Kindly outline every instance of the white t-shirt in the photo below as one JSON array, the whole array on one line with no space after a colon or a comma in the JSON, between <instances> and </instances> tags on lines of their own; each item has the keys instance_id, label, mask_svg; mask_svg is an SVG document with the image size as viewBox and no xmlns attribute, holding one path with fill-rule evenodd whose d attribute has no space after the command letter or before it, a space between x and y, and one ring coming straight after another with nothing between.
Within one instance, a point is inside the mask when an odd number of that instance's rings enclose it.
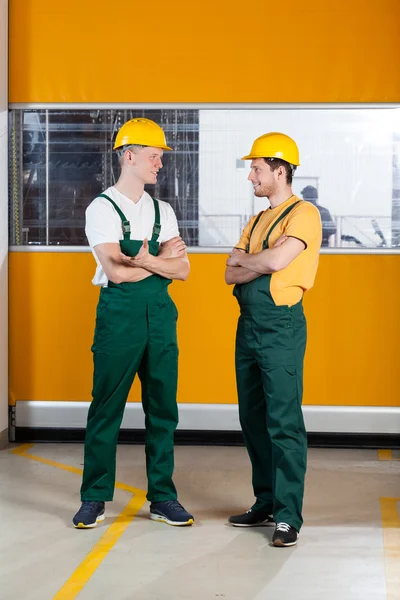
<instances>
[{"instance_id":1,"label":"white t-shirt","mask_svg":"<svg viewBox=\"0 0 400 600\"><path fill-rule=\"evenodd\" d=\"M97 264L97 268L92 283L97 286L106 286L108 281L106 276L94 249L96 245L104 243L119 243L123 238L121 219L114 207L106 198L96 197L86 209L86 218L85 231L91 249ZM145 191L137 204L121 193L114 187L110 187L104 193L112 199L120 209L130 223L131 229L130 239L137 240L151 239L155 218L155 212L153 200L149 194ZM157 241L161 243L179 235L178 223L172 207L166 202L159 201L161 231Z\"/></svg>"}]
</instances>

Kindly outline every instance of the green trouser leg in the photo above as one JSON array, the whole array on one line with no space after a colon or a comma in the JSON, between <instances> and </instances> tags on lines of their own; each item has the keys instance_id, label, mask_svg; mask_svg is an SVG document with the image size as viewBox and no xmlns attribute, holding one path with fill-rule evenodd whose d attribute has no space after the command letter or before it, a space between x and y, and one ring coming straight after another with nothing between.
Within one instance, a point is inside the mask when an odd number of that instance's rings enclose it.
<instances>
[{"instance_id":1,"label":"green trouser leg","mask_svg":"<svg viewBox=\"0 0 400 600\"><path fill-rule=\"evenodd\" d=\"M238 354L237 359L237 379L239 398L239 410L240 420L246 445L252 465L252 479L257 508L264 508L273 513L276 521L289 523L299 531L302 524L302 503L304 491L304 480L306 468L307 439L298 395L299 383L296 369L287 369L283 367L275 367L262 371L255 362Z\"/></svg>"},{"instance_id":2,"label":"green trouser leg","mask_svg":"<svg viewBox=\"0 0 400 600\"><path fill-rule=\"evenodd\" d=\"M85 441L85 461L81 495L82 500L110 501L113 497L115 481L115 469L117 440L127 398L137 370L141 378L143 407L146 415L146 460L149 485L148 499L152 501L176 499L176 490L172 480L174 462L173 451L174 433L178 420L176 398L178 354L176 336L176 325L177 311L170 297L160 293L157 301L145 302L136 300L130 311L133 320L119 332L115 321L107 324L98 319L98 335L94 344L100 350L94 353L94 374L93 397L89 412ZM109 340L111 335L113 343L107 347L103 340ZM125 332L126 328L130 333L128 337ZM121 352L122 345L129 337Z\"/></svg>"},{"instance_id":3,"label":"green trouser leg","mask_svg":"<svg viewBox=\"0 0 400 600\"><path fill-rule=\"evenodd\" d=\"M148 480L148 490L147 499L152 502L156 502L177 499L177 493L172 478L174 467L174 433L178 423L178 412L176 400L178 365L178 353L176 335L176 309L170 298L164 309L160 311L160 306L150 304L148 308L149 336L149 342L139 370L139 374L142 384L142 403L145 414L146 436L146 465Z\"/></svg>"},{"instance_id":4,"label":"green trouser leg","mask_svg":"<svg viewBox=\"0 0 400 600\"><path fill-rule=\"evenodd\" d=\"M286 522L300 530L302 523L302 508L307 451L307 440L301 406L302 388L303 359L305 348L305 321L303 315L296 308L290 316L290 328L277 331L278 338L273 339L271 333L268 339L259 334L265 323L245 317L239 319L236 348L236 368L240 419L246 445L252 464L254 493L256 497L256 507L264 507L269 511L273 503L273 515L278 522ZM282 350L277 339L283 341L289 339L292 350L288 353ZM267 339L273 340L273 344L268 345ZM284 366L287 359L291 366Z\"/></svg>"},{"instance_id":5,"label":"green trouser leg","mask_svg":"<svg viewBox=\"0 0 400 600\"><path fill-rule=\"evenodd\" d=\"M252 481L256 501L254 508L266 510L271 514L273 510L273 480L271 446L267 429L266 406L261 372L255 359L242 347L236 351L236 375L239 398L239 417L246 446L252 465Z\"/></svg>"},{"instance_id":6,"label":"green trouser leg","mask_svg":"<svg viewBox=\"0 0 400 600\"><path fill-rule=\"evenodd\" d=\"M118 435L123 416L127 398L145 348L137 348L135 353L130 352L112 355L99 353L94 353L94 375L93 398L89 411L85 440L84 467L81 495L81 500L104 501L112 501L114 493L116 462L116 454Z\"/></svg>"},{"instance_id":7,"label":"green trouser leg","mask_svg":"<svg viewBox=\"0 0 400 600\"><path fill-rule=\"evenodd\" d=\"M267 427L272 449L272 467L274 474L274 516L277 522L287 522L299 531L303 522L302 515L302 507L307 457L307 439L301 407L301 400L299 396L299 381L301 377L296 368L273 367L262 372L264 391L266 399L267 413Z\"/></svg>"}]
</instances>

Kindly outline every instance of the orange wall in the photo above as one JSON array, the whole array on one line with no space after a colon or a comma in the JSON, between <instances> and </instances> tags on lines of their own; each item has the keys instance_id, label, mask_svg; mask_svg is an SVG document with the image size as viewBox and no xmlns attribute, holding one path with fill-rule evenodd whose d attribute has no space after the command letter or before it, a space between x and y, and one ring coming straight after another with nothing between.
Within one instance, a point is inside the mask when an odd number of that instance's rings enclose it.
<instances>
[{"instance_id":1,"label":"orange wall","mask_svg":"<svg viewBox=\"0 0 400 600\"><path fill-rule=\"evenodd\" d=\"M400 102L400 70L393 67L400 55L399 0L338 0L332 3L321 0L289 0L280 4L257 0L248 4L234 0L187 2L153 0L151 6L143 2L115 2L100 0L57 2L53 0L10 0L10 70L9 102L144 102L277 102ZM322 256L316 288L306 297L310 339L306 365L306 404L331 404L400 405L397 383L400 326L398 314L400 256ZM90 284L94 266L91 254L10 254L10 394L13 399L50 400L89 400L91 383L91 341L97 291ZM174 283L171 290L180 310L179 330L181 350L180 402L234 402L233 343L237 308L228 288L223 283L224 257L220 255L192 255L192 276L186 284Z\"/></svg>"},{"instance_id":2,"label":"orange wall","mask_svg":"<svg viewBox=\"0 0 400 600\"><path fill-rule=\"evenodd\" d=\"M256 0L247 4L237 0L197 0L192 1L164 0L121 2L106 0L10 0L10 102L340 102L395 102L400 100L400 69L395 67L400 55L400 0L335 0L287 0L281 3Z\"/></svg>"},{"instance_id":3,"label":"orange wall","mask_svg":"<svg viewBox=\"0 0 400 600\"><path fill-rule=\"evenodd\" d=\"M315 288L307 294L305 304L309 327L309 340L305 373L305 404L400 406L398 379L400 324L398 301L400 294L400 256L370 256L322 255ZM10 392L13 400L90 400L92 369L91 344L98 291L90 282L94 272L94 260L90 254L50 253L10 253ZM169 289L179 308L180 376L178 401L196 403L236 403L234 372L234 337L238 312L235 299L231 295L232 288L225 285L223 278L226 257L222 255L191 255L192 274L187 282L174 283ZM131 399L138 399L139 386L135 385Z\"/></svg>"}]
</instances>

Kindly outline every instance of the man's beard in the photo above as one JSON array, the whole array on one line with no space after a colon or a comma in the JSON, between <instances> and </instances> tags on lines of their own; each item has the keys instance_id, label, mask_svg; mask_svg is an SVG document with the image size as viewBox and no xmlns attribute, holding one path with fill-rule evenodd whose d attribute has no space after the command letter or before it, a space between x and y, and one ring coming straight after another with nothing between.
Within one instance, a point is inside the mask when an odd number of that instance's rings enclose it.
<instances>
[{"instance_id":1,"label":"man's beard","mask_svg":"<svg viewBox=\"0 0 400 600\"><path fill-rule=\"evenodd\" d=\"M265 186L260 186L255 189L253 194L257 197L266 197L268 198L274 194L275 190L275 186L273 185L263 185Z\"/></svg>"}]
</instances>

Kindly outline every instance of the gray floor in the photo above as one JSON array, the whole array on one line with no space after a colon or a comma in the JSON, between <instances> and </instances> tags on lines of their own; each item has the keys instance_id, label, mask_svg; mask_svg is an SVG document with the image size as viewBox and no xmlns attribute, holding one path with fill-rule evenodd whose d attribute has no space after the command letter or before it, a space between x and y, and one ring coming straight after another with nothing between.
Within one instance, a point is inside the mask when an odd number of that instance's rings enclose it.
<instances>
[{"instance_id":1,"label":"gray floor","mask_svg":"<svg viewBox=\"0 0 400 600\"><path fill-rule=\"evenodd\" d=\"M105 522L93 530L78 531L71 526L71 517L79 505L80 476L10 452L10 448L0 452L0 509L2 528L0 539L0 600L68 600L76 597L80 600L209 600L219 598L229 600L357 600L400 600L400 500L400 454L393 451L393 461L379 461L377 450L310 450L304 510L305 523L297 547L288 549L272 548L270 542L273 530L269 528L240 529L227 526L227 516L248 508L253 501L248 457L244 448L200 447L176 447L176 482L181 503L196 516L194 527L181 529L149 521L147 502L110 550L104 549L104 559L77 595L63 587L132 496L127 492L117 489L114 502L107 505ZM117 480L145 490L144 453L142 446L119 446ZM82 466L82 445L37 445L27 451L32 454L78 468ZM390 498L386 505L393 510L387 528L382 528L381 498Z\"/></svg>"}]
</instances>

